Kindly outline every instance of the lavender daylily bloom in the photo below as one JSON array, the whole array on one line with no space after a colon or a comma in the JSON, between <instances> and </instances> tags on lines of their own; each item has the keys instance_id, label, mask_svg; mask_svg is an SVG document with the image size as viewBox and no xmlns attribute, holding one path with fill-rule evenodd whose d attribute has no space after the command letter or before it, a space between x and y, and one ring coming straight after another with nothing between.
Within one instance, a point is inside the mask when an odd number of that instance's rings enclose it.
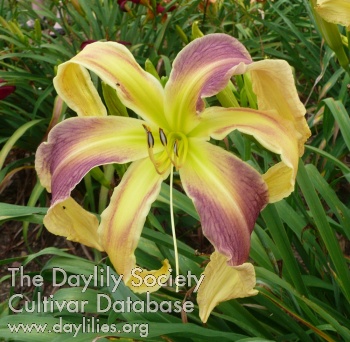
<instances>
[{"instance_id":1,"label":"lavender daylily bloom","mask_svg":"<svg viewBox=\"0 0 350 342\"><path fill-rule=\"evenodd\" d=\"M44 222L47 228L54 233L105 251L119 274L123 274L125 283L135 291L153 291L159 288L134 288L131 272L136 265L134 253L147 215L160 190L161 183L166 179L173 167L177 168L185 192L192 199L200 217L203 231L216 250L206 270L205 284L199 290L200 316L206 322L212 308L219 302L234 297L253 295L255 282L253 265L245 263L249 254L251 233L259 213L269 201L274 202L290 194L293 189L299 157L303 152L303 146L310 133L304 117L305 109L298 98L289 64L283 61L266 60L254 63L244 46L232 37L222 34L212 34L195 40L185 47L176 58L168 81L164 89L157 79L142 69L125 46L112 42L98 42L91 44L69 61L60 65L54 82L57 92L78 115L59 124L49 133L48 141L39 147L36 158L36 169L42 184L52 193L52 203ZM70 196L72 190L90 169L98 165L132 162L120 183L115 189L109 205L102 214L100 222L91 214L80 208ZM263 175L231 153L210 143L209 138L222 139L235 129L254 136L266 149L281 155L281 161L272 167ZM257 96L259 109L214 107L206 108L202 99L216 94L226 86L231 76L249 71L253 84L253 89ZM90 70L115 89L121 101L141 118L109 116L86 70ZM237 286L239 294L226 291L212 295L209 290L219 280L214 269L220 269L221 274L232 280L230 284L222 284L222 288ZM169 275L169 263L165 260L160 270L144 271L143 275ZM230 277L236 271L237 277Z\"/></svg>"}]
</instances>

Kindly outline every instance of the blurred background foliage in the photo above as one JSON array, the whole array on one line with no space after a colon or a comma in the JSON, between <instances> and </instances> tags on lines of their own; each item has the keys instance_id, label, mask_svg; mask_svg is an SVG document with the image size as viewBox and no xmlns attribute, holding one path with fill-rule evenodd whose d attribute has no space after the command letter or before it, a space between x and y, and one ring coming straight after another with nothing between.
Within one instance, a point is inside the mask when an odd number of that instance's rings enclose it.
<instances>
[{"instance_id":1,"label":"blurred background foliage","mask_svg":"<svg viewBox=\"0 0 350 342\"><path fill-rule=\"evenodd\" d=\"M49 285L41 289L21 289L4 285L10 281L7 267L22 264L29 275L42 274L50 284L52 267L58 266L73 274L92 274L93 264L110 265L103 254L73 244L59 245L42 230L42 219L49 204L49 196L39 184L33 168L35 151L40 143L46 139L49 129L59 121L75 114L57 98L52 82L57 65L71 58L92 40L117 41L126 45L141 65L154 66L160 76L169 76L172 61L185 44L203 33L223 32L238 38L246 47L254 60L269 58L285 59L292 66L300 98L307 108L307 119L312 132L300 165L295 192L288 198L266 208L259 217L252 237L251 260L256 267L258 296L220 304L204 327L200 322L197 309L189 315L161 314L117 314L112 311L98 315L94 304L97 292L108 293L113 299L129 297L144 300L143 296L135 295L122 286L115 294L107 287L92 288L85 293L73 288L55 290L55 299L73 298L79 300L89 300L88 314L99 317L102 322L148 322L151 330L147 340L192 341L350 341L350 274L349 269L350 241L350 198L349 194L350 164L349 74L339 64L334 52L325 44L317 27L309 1L189 0L138 1L96 0L46 1L40 10L32 10L32 1L0 0L0 216L3 253L0 262L4 269L0 276L1 293L0 318L0 340L33 341L63 341L72 339L72 334L56 334L18 333L15 337L7 328L8 323L56 322L60 316L67 322L78 322L82 317L68 312L43 315L39 313L13 315L8 308L8 298L12 294L23 290L29 300L35 300L38 292L52 291ZM197 214L190 200L182 194L178 185L174 202L179 243L181 273L200 274L211 250L201 232ZM137 253L138 264L145 267L157 267L160 259L174 260L169 221L169 187L165 184L148 217ZM111 168L99 168L98 178L95 172L88 175L73 194L89 210L100 213L108 203L111 185L116 185L125 170L124 166ZM259 144L248 136L233 131L222 144L263 171L276 157L261 148ZM255 106L249 99L249 82L240 76L232 79L235 89L233 93L240 104ZM171 288L166 288L151 296L156 300L196 299L186 287L178 294ZM114 334L78 334L76 341L91 341L97 336L110 336ZM136 333L116 335L130 339L143 339ZM349 56L346 40L343 46ZM69 252L54 246L70 248ZM346 29L339 27L340 32L344 34ZM218 102L213 97L208 103Z\"/></svg>"}]
</instances>

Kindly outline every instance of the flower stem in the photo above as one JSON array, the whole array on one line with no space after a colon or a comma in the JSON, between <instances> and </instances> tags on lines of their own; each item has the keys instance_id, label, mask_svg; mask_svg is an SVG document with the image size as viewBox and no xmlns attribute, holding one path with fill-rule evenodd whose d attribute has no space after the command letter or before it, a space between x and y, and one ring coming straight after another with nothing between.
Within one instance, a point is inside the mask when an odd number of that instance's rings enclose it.
<instances>
[{"instance_id":1,"label":"flower stem","mask_svg":"<svg viewBox=\"0 0 350 342\"><path fill-rule=\"evenodd\" d=\"M170 180L170 211L171 221L171 225L173 240L175 257L175 261L176 277L178 277L179 273L179 264L178 255L177 242L175 228L174 220L173 203L173 166L171 167ZM177 284L176 286L176 292L178 292L179 291L178 286Z\"/></svg>"}]
</instances>

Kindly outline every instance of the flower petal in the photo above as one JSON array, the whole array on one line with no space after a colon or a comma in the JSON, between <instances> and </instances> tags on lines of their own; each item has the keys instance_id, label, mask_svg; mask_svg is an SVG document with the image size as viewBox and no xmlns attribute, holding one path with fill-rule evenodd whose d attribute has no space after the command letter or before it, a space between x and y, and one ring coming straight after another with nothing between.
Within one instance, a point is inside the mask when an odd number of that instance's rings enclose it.
<instances>
[{"instance_id":1,"label":"flower petal","mask_svg":"<svg viewBox=\"0 0 350 342\"><path fill-rule=\"evenodd\" d=\"M123 279L126 284L136 292L155 291L161 286L137 286L140 282L140 278L132 277L131 271L136 268L136 259L134 253L138 243L145 220L151 205L158 196L163 179L167 177L168 173L161 176L156 173L154 166L150 160L148 158L132 163L123 177L121 182L115 189L109 205L101 215L101 223L98 232L100 238L100 242L104 248L116 270L119 274L123 274ZM144 277L151 274L157 277L161 276L162 282L166 282L170 274L168 261L163 261L163 267L157 271L148 271L136 272L138 277Z\"/></svg>"},{"instance_id":2,"label":"flower petal","mask_svg":"<svg viewBox=\"0 0 350 342\"><path fill-rule=\"evenodd\" d=\"M202 121L191 134L198 137L202 136L207 138L211 137L220 140L232 131L236 129L243 133L253 135L259 143L272 152L281 155L282 162L271 167L263 177L269 188L269 202L275 202L287 196L294 190L295 180L299 158L299 154L298 143L296 137L298 133L291 121L285 119L274 111L261 111L245 108L232 108L212 107L207 109L203 112L201 117Z\"/></svg>"},{"instance_id":3,"label":"flower petal","mask_svg":"<svg viewBox=\"0 0 350 342\"><path fill-rule=\"evenodd\" d=\"M257 295L258 291L253 289L256 284L255 271L253 265L250 263L245 263L239 266L232 267L227 265L226 258L225 256L215 251L211 256L209 264L206 267L204 273L204 278L199 288L197 298L199 309L199 315L203 323L206 323L211 312L215 306L222 302L236 298L242 298Z\"/></svg>"},{"instance_id":4,"label":"flower petal","mask_svg":"<svg viewBox=\"0 0 350 342\"><path fill-rule=\"evenodd\" d=\"M264 111L275 110L276 117L281 117L290 121L294 126L294 133L298 143L299 155L301 156L304 152L304 144L311 134L310 130L305 119L306 109L299 99L290 65L286 61L280 60L263 60L246 66L246 71L250 72L253 86L253 90L257 96L259 110Z\"/></svg>"},{"instance_id":5,"label":"flower petal","mask_svg":"<svg viewBox=\"0 0 350 342\"><path fill-rule=\"evenodd\" d=\"M177 56L174 61L169 80L165 87L165 92L167 108L166 115L170 125L175 131L180 130L185 133L193 127L197 113L205 107L201 98L211 96L217 93L226 86L232 74L231 69L242 63L251 63L250 55L242 44L234 38L224 34L212 34L196 39L185 47Z\"/></svg>"},{"instance_id":6,"label":"flower petal","mask_svg":"<svg viewBox=\"0 0 350 342\"><path fill-rule=\"evenodd\" d=\"M273 152L281 154L282 162L270 168L263 177L269 188L270 202L276 202L293 192L299 157L304 153L304 144L311 134L305 118L306 109L300 101L297 93L291 68L287 62L280 60L264 60L246 65L241 65L233 70L234 74L249 72L252 80L253 90L257 96L259 110L254 117L253 110L247 109L215 109L211 108L201 115L202 123L191 133L192 137L197 134L201 135L199 131L207 135L210 130L209 135L216 139L223 139L232 129L238 129L244 133L251 134L265 147ZM231 110L231 115L227 113Z\"/></svg>"},{"instance_id":7,"label":"flower petal","mask_svg":"<svg viewBox=\"0 0 350 342\"><path fill-rule=\"evenodd\" d=\"M119 117L109 116L107 117L78 117L65 120L53 128L48 137L48 142L41 144L37 151L35 165L41 184L53 193L52 205L69 197L70 192L80 181L85 174L95 166L111 163L124 163L146 157L148 154L145 131L142 125L143 121L126 117ZM161 147L160 142L157 146ZM155 146L154 150L157 151Z\"/></svg>"},{"instance_id":8,"label":"flower petal","mask_svg":"<svg viewBox=\"0 0 350 342\"><path fill-rule=\"evenodd\" d=\"M80 115L84 116L89 115L105 115L106 111L89 76L87 69L93 72L97 75L105 82L117 91L119 97L124 104L146 120L156 123L161 127L167 128L164 116L163 89L159 81L140 67L130 52L124 45L113 42L96 42L86 46L82 51L70 60L60 65L59 64L57 75L54 80L55 87L60 96L66 101L68 105Z\"/></svg>"},{"instance_id":9,"label":"flower petal","mask_svg":"<svg viewBox=\"0 0 350 342\"><path fill-rule=\"evenodd\" d=\"M340 24L344 26L350 26L350 0L317 0L316 10L322 18L328 22L336 24Z\"/></svg>"},{"instance_id":10,"label":"flower petal","mask_svg":"<svg viewBox=\"0 0 350 342\"><path fill-rule=\"evenodd\" d=\"M260 174L250 166L239 159L232 154L220 148L198 139L189 139L189 146L186 161L179 171L183 186L187 194L193 201L200 218L204 235L208 238L217 250L229 259L228 263L232 266L241 264L247 260L250 247L250 236L259 213L268 201L267 187Z\"/></svg>"},{"instance_id":11,"label":"flower petal","mask_svg":"<svg viewBox=\"0 0 350 342\"><path fill-rule=\"evenodd\" d=\"M58 66L57 75L53 81L56 90L58 94L67 104L71 108L80 116L107 116L107 111L96 89L93 84L89 73L86 69L79 65L73 64L69 61Z\"/></svg>"},{"instance_id":12,"label":"flower petal","mask_svg":"<svg viewBox=\"0 0 350 342\"><path fill-rule=\"evenodd\" d=\"M97 230L99 222L95 216L85 210L70 197L69 198L49 208L47 215L44 218L44 224L49 231L55 235L64 236L69 240L82 243L87 246L95 248L103 252L103 249L98 242Z\"/></svg>"}]
</instances>

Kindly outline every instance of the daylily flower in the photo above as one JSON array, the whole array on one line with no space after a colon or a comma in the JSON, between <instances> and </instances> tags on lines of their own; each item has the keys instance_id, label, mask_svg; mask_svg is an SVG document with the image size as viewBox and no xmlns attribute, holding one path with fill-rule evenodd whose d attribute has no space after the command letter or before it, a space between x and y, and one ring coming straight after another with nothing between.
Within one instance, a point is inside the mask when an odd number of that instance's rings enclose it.
<instances>
[{"instance_id":1,"label":"daylily flower","mask_svg":"<svg viewBox=\"0 0 350 342\"><path fill-rule=\"evenodd\" d=\"M336 24L340 24L349 28L350 30L350 0L317 0L316 10L322 18L328 22Z\"/></svg>"},{"instance_id":2,"label":"daylily flower","mask_svg":"<svg viewBox=\"0 0 350 342\"><path fill-rule=\"evenodd\" d=\"M305 109L298 97L290 67L286 61L268 60L253 62L245 47L234 38L223 34L211 34L195 40L186 46L174 60L172 71L164 88L156 78L142 69L126 47L114 42L98 42L87 45L79 54L59 66L54 82L57 92L78 115L55 126L50 133L47 142L40 145L36 157L36 169L43 186L52 193L52 203L43 222L51 232L102 250L106 251L117 272L123 275L124 282L135 291L153 291L159 288L135 288L131 271L137 266L134 253L147 215L160 190L161 184L175 168L178 172L185 192L192 199L200 218L204 234L216 249L205 271L205 283L198 293L201 319L205 322L213 307L221 301L236 297L253 295L255 282L254 267L244 264L249 254L251 233L259 213L268 202L275 202L287 196L293 191L299 157L303 154L304 144L310 133L304 117ZM105 164L132 162L120 183L115 189L109 205L101 215L101 221L80 207L70 196L72 190L93 167ZM209 142L210 138L220 140L235 129L254 136L261 145L280 156L281 160L263 175L231 153ZM249 72L260 109L211 107L206 109L203 98L215 95L227 85L231 76ZM136 113L140 118L109 116L91 80L89 70L115 89L122 103ZM152 271L144 270L143 275L169 275L169 262L165 260L161 269ZM230 280L221 284L222 279ZM236 292L229 290L236 287Z\"/></svg>"},{"instance_id":3,"label":"daylily flower","mask_svg":"<svg viewBox=\"0 0 350 342\"><path fill-rule=\"evenodd\" d=\"M10 95L16 90L16 86L12 85L6 85L6 81L4 79L0 79L0 100L2 100L9 96ZM3 84L5 85L2 85Z\"/></svg>"}]
</instances>

